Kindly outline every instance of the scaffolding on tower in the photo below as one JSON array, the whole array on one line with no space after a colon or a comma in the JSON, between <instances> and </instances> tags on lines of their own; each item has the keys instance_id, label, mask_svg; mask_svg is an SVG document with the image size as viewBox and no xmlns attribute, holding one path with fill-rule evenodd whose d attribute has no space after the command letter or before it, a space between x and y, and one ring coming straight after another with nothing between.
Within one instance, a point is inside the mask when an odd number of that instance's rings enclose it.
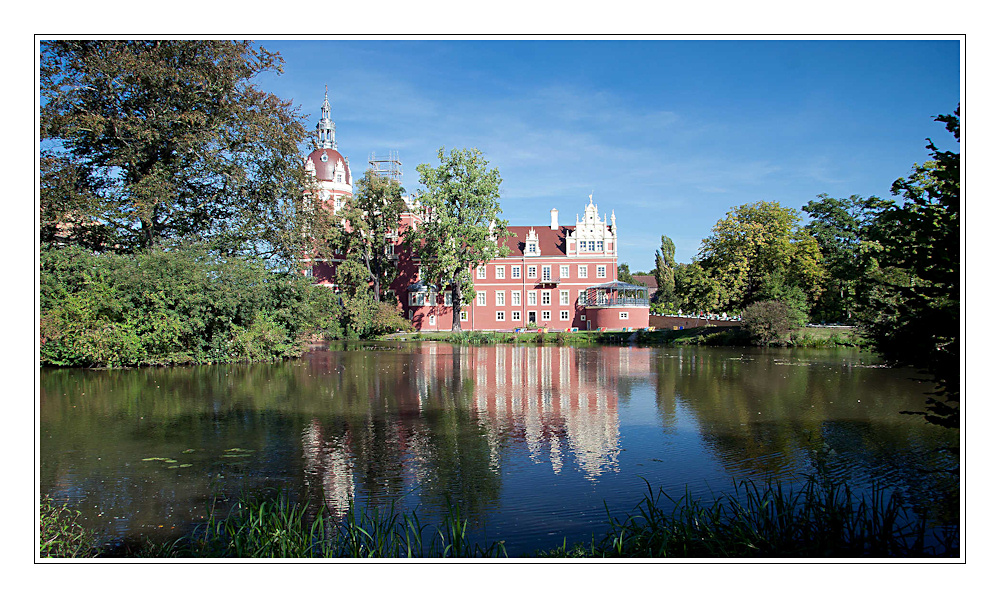
<instances>
[{"instance_id":1,"label":"scaffolding on tower","mask_svg":"<svg viewBox=\"0 0 1000 598\"><path fill-rule=\"evenodd\" d=\"M401 184L402 172L401 163L398 156L398 151L392 150L386 155L378 155L374 152L371 152L369 159L370 168L377 176L387 178Z\"/></svg>"}]
</instances>

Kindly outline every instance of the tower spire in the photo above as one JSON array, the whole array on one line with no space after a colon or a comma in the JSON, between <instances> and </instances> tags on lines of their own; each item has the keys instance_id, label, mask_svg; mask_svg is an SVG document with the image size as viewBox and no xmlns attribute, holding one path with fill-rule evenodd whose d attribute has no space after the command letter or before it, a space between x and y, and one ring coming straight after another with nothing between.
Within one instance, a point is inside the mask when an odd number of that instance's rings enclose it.
<instances>
[{"instance_id":1,"label":"tower spire","mask_svg":"<svg viewBox=\"0 0 1000 598\"><path fill-rule=\"evenodd\" d=\"M319 147L324 148L337 149L335 137L335 123L331 120L330 113L331 108L328 97L328 86L325 86L324 99L321 109L321 117L316 127Z\"/></svg>"}]
</instances>

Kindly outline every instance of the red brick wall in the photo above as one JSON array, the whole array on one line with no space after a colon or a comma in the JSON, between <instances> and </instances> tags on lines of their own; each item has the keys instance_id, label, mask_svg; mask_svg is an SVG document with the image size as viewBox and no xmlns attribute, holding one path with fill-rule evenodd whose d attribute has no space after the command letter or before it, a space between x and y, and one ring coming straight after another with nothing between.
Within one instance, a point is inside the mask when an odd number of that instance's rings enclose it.
<instances>
[{"instance_id":1,"label":"red brick wall","mask_svg":"<svg viewBox=\"0 0 1000 598\"><path fill-rule=\"evenodd\" d=\"M707 320L703 319L669 316L659 316L651 315L649 318L649 325L661 329L671 330L674 326L685 329L697 327L702 327L708 325L724 327L739 326L743 323L739 321L727 320Z\"/></svg>"}]
</instances>

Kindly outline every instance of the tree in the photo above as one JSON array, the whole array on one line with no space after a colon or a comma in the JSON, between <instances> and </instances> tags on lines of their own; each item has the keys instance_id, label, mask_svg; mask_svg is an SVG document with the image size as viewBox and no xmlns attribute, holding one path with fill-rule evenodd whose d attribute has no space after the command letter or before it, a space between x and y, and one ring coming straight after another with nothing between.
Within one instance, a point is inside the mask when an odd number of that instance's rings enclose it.
<instances>
[{"instance_id":1,"label":"tree","mask_svg":"<svg viewBox=\"0 0 1000 598\"><path fill-rule=\"evenodd\" d=\"M617 266L617 280L630 284L637 285L639 284L634 278L630 271L629 265L623 262Z\"/></svg>"},{"instance_id":2,"label":"tree","mask_svg":"<svg viewBox=\"0 0 1000 598\"><path fill-rule=\"evenodd\" d=\"M76 178L79 194L93 197L94 212L87 215L107 230L110 238L107 245L128 252L153 247L165 239L191 237L209 241L214 249L230 254L240 253L282 260L289 264L301 255L309 211L302 205L306 183L299 145L308 136L299 114L287 102L257 88L253 79L266 72L281 72L281 58L248 42L197 40L62 40L42 42L40 59L41 137L43 150L58 164L70 165L81 172ZM42 206L55 206L64 200L65 186L43 187Z\"/></svg>"},{"instance_id":3,"label":"tree","mask_svg":"<svg viewBox=\"0 0 1000 598\"><path fill-rule=\"evenodd\" d=\"M400 215L407 209L401 197L404 191L397 181L381 176L370 170L355 182L354 194L348 201L342 214L347 225L331 227L331 250L356 262L362 271L364 285L370 284L376 298L381 301L386 299L390 283L395 279L397 272L395 261L389 256L393 241L388 235L398 232Z\"/></svg>"},{"instance_id":4,"label":"tree","mask_svg":"<svg viewBox=\"0 0 1000 598\"><path fill-rule=\"evenodd\" d=\"M487 161L479 149L453 149L446 155L443 147L437 152L441 165L436 167L421 163L417 168L424 191L419 194L418 199L424 209L425 220L407 232L406 243L419 259L426 280L451 287L453 317L452 331L462 331L459 315L464 297L471 296L474 291L470 270L508 253L508 249L504 241L511 234L507 230L507 221L500 219L499 188L502 180L496 168L489 169Z\"/></svg>"},{"instance_id":5,"label":"tree","mask_svg":"<svg viewBox=\"0 0 1000 598\"><path fill-rule=\"evenodd\" d=\"M800 219L795 210L782 207L776 202L761 201L753 204L744 204L733 209L713 227L711 235L703 241L698 260L711 276L718 281L724 291L721 308L739 310L756 301L777 299L798 287L810 302L819 296L825 274L820 263L820 254L816 240L803 230L799 223Z\"/></svg>"},{"instance_id":6,"label":"tree","mask_svg":"<svg viewBox=\"0 0 1000 598\"><path fill-rule=\"evenodd\" d=\"M721 306L724 294L721 284L706 271L698 261L694 261L690 264L678 264L675 270L675 296L679 308L686 312L709 311L717 310Z\"/></svg>"},{"instance_id":7,"label":"tree","mask_svg":"<svg viewBox=\"0 0 1000 598\"><path fill-rule=\"evenodd\" d=\"M931 160L915 166L908 177L899 179L892 185L892 194L903 197L903 204L890 206L878 218L875 240L881 245L874 284L866 299L872 308L861 313L861 324L877 350L891 364L909 365L930 373L938 383L938 396L928 399L927 420L949 427L959 427L960 365L960 198L961 161L959 153L940 150L928 139ZM953 115L939 115L936 120L943 123L956 141L960 141L960 115L957 109Z\"/></svg>"},{"instance_id":8,"label":"tree","mask_svg":"<svg viewBox=\"0 0 1000 598\"><path fill-rule=\"evenodd\" d=\"M878 251L878 245L872 240L878 216L893 203L873 196L865 199L855 194L845 199L831 197L826 194L821 194L802 208L810 217L810 222L804 227L817 241L822 258L822 264L829 276L826 282L824 291L814 307L814 316L817 321L854 323L856 315L864 306L860 299L859 294L865 280L870 278L874 252Z\"/></svg>"},{"instance_id":9,"label":"tree","mask_svg":"<svg viewBox=\"0 0 1000 598\"><path fill-rule=\"evenodd\" d=\"M666 309L673 304L674 300L675 279L674 272L676 265L674 260L675 254L675 246L672 240L665 235L661 237L661 248L655 254L655 266L654 273L657 283L657 299L656 303Z\"/></svg>"}]
</instances>

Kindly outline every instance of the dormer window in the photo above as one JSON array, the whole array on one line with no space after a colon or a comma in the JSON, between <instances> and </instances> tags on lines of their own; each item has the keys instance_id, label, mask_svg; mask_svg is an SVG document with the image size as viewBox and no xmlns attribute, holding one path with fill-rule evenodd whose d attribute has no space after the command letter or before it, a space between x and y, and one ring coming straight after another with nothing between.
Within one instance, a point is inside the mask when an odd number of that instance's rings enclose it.
<instances>
[{"instance_id":1,"label":"dormer window","mask_svg":"<svg viewBox=\"0 0 1000 598\"><path fill-rule=\"evenodd\" d=\"M527 253L533 255L538 253L538 248L537 243L533 242L528 242L527 245Z\"/></svg>"},{"instance_id":2,"label":"dormer window","mask_svg":"<svg viewBox=\"0 0 1000 598\"><path fill-rule=\"evenodd\" d=\"M341 183L343 182L343 175L341 174L337 174L336 181L336 182Z\"/></svg>"}]
</instances>

